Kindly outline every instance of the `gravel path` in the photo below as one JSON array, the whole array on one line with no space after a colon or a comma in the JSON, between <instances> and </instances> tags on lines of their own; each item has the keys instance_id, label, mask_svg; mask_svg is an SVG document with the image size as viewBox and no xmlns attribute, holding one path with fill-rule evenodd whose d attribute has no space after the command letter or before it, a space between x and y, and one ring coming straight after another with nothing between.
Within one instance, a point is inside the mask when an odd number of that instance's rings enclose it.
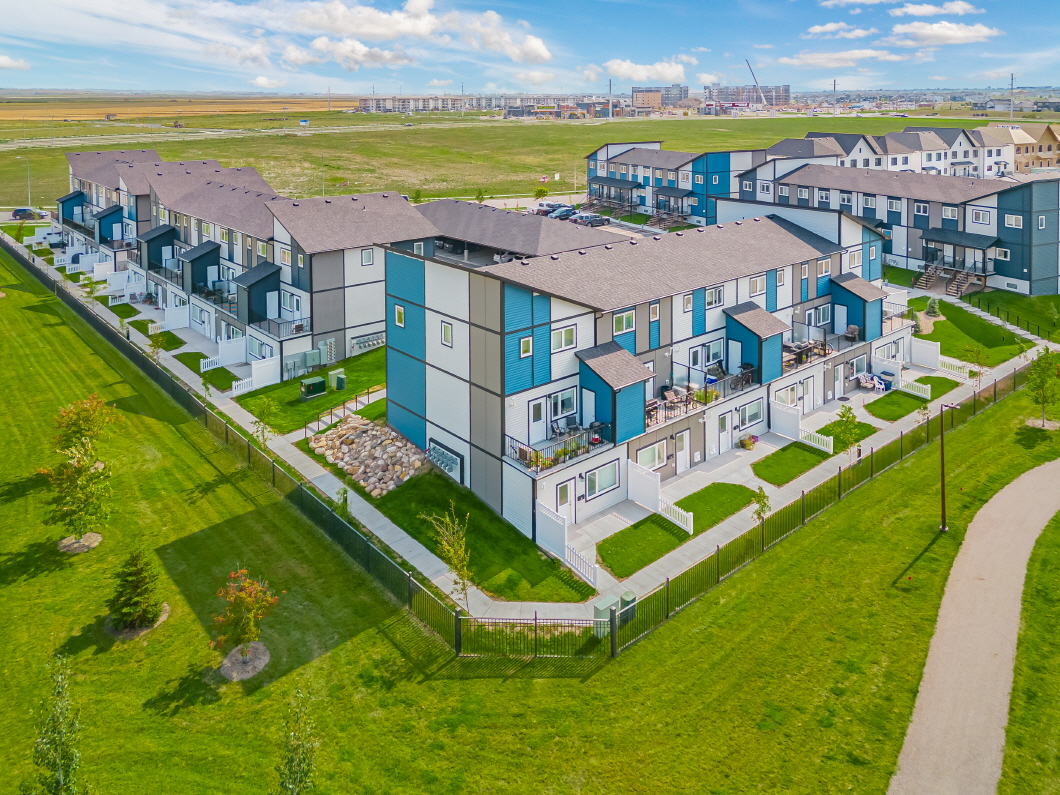
<instances>
[{"instance_id":1,"label":"gravel path","mask_svg":"<svg viewBox=\"0 0 1060 795\"><path fill-rule=\"evenodd\" d=\"M888 795L994 795L1001 772L1023 589L1028 560L1042 528L1060 511L1060 460L1032 469L1004 488L979 511L970 526L949 576L912 718Z\"/></svg>"}]
</instances>

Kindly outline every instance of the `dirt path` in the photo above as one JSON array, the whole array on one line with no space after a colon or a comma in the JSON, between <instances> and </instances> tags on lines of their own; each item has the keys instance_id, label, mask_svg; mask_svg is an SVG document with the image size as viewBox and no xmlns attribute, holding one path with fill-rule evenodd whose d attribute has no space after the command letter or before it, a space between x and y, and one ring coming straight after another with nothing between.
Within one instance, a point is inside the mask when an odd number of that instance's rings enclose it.
<instances>
[{"instance_id":1,"label":"dirt path","mask_svg":"<svg viewBox=\"0 0 1060 795\"><path fill-rule=\"evenodd\" d=\"M970 526L949 576L912 718L888 795L994 795L1001 772L1023 588L1028 560L1041 529L1060 511L1060 460L1032 469L1004 488L980 510Z\"/></svg>"}]
</instances>

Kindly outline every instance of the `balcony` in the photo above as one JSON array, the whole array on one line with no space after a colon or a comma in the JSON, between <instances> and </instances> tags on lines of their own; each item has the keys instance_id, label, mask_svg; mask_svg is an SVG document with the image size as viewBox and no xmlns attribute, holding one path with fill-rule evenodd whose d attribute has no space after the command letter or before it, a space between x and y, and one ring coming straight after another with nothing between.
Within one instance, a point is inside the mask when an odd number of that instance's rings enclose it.
<instances>
[{"instance_id":1,"label":"balcony","mask_svg":"<svg viewBox=\"0 0 1060 795\"><path fill-rule=\"evenodd\" d=\"M689 405L682 411L678 401L666 401L670 406L659 414L663 418L652 424L660 424L700 409L714 402L721 401L761 384L760 371L758 367L745 367L739 373L726 374L719 361L703 370L676 363L672 366L673 385L691 395L691 402L699 405Z\"/></svg>"},{"instance_id":2,"label":"balcony","mask_svg":"<svg viewBox=\"0 0 1060 795\"><path fill-rule=\"evenodd\" d=\"M201 284L195 284L192 288L193 294L202 298L226 312L235 315L237 311L237 295L230 281L215 281L212 287Z\"/></svg>"},{"instance_id":3,"label":"balcony","mask_svg":"<svg viewBox=\"0 0 1060 795\"><path fill-rule=\"evenodd\" d=\"M94 238L96 230L70 218L62 217L62 225L74 231L91 238Z\"/></svg>"},{"instance_id":4,"label":"balcony","mask_svg":"<svg viewBox=\"0 0 1060 795\"><path fill-rule=\"evenodd\" d=\"M505 436L505 456L519 463L530 472L540 473L590 454L601 448L612 445L612 426L608 424L594 424L591 428L569 431L564 435L551 438L539 443L528 445L509 436Z\"/></svg>"},{"instance_id":5,"label":"balcony","mask_svg":"<svg viewBox=\"0 0 1060 795\"><path fill-rule=\"evenodd\" d=\"M884 302L882 316L882 334L887 334L913 324L911 317L912 313L907 306Z\"/></svg>"},{"instance_id":6,"label":"balcony","mask_svg":"<svg viewBox=\"0 0 1060 795\"><path fill-rule=\"evenodd\" d=\"M182 271L163 265L149 261L148 266L148 271L159 275L177 287L183 290L183 282ZM175 264L178 260L170 259L165 262Z\"/></svg>"},{"instance_id":7,"label":"balcony","mask_svg":"<svg viewBox=\"0 0 1060 795\"><path fill-rule=\"evenodd\" d=\"M250 323L252 326L277 339L283 339L311 332L311 321L309 317L290 320L270 319Z\"/></svg>"},{"instance_id":8,"label":"balcony","mask_svg":"<svg viewBox=\"0 0 1060 795\"><path fill-rule=\"evenodd\" d=\"M810 326L803 323L793 322L791 332L786 333L782 345L782 372L787 373L822 359L826 359L842 351L862 344L863 331L859 329L857 335L839 334L829 333L827 326Z\"/></svg>"}]
</instances>

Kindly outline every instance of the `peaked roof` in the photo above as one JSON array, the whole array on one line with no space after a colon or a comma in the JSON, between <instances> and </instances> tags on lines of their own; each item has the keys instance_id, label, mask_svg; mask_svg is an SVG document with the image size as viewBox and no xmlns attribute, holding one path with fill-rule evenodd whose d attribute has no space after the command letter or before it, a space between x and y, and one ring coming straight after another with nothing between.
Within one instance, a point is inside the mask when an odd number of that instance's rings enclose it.
<instances>
[{"instance_id":1,"label":"peaked roof","mask_svg":"<svg viewBox=\"0 0 1060 795\"><path fill-rule=\"evenodd\" d=\"M809 132L804 136L808 139L832 139L848 155L852 152L857 145L863 142L867 145L874 154L878 154L879 151L872 136L864 135L856 133L843 133Z\"/></svg>"},{"instance_id":2,"label":"peaked roof","mask_svg":"<svg viewBox=\"0 0 1060 795\"><path fill-rule=\"evenodd\" d=\"M256 169L247 167L237 168L224 168L217 160L202 160L200 161L179 161L144 163L132 163L118 166L118 174L127 191L135 195L147 195L154 179L196 175L203 181L210 180L226 182L271 193L275 192Z\"/></svg>"},{"instance_id":3,"label":"peaked roof","mask_svg":"<svg viewBox=\"0 0 1060 795\"><path fill-rule=\"evenodd\" d=\"M271 202L284 202L289 201L270 191L260 191L225 182L203 181L201 175L182 174L166 177L157 177L151 180L151 188L159 200L167 209L186 214L220 226L230 228L259 239L270 239L274 232L273 218L265 206Z\"/></svg>"},{"instance_id":4,"label":"peaked roof","mask_svg":"<svg viewBox=\"0 0 1060 795\"><path fill-rule=\"evenodd\" d=\"M575 352L576 357L583 362L607 384L615 390L646 381L654 376L653 372L618 343L611 341L594 347L580 350Z\"/></svg>"},{"instance_id":5,"label":"peaked roof","mask_svg":"<svg viewBox=\"0 0 1060 795\"><path fill-rule=\"evenodd\" d=\"M832 277L832 281L843 288L866 301L872 301L887 298L889 294L875 285L854 273L846 272Z\"/></svg>"},{"instance_id":6,"label":"peaked roof","mask_svg":"<svg viewBox=\"0 0 1060 795\"><path fill-rule=\"evenodd\" d=\"M117 165L162 160L154 149L144 150L110 150L90 152L69 152L65 154L72 174L75 178L100 184L113 189L119 188Z\"/></svg>"},{"instance_id":7,"label":"peaked roof","mask_svg":"<svg viewBox=\"0 0 1060 795\"><path fill-rule=\"evenodd\" d=\"M908 171L889 171L811 164L806 164L777 179L778 183L881 195L887 195L956 204L1000 192L1011 186L997 180L949 176Z\"/></svg>"},{"instance_id":8,"label":"peaked roof","mask_svg":"<svg viewBox=\"0 0 1060 795\"><path fill-rule=\"evenodd\" d=\"M774 157L793 158L831 156L842 157L846 155L844 148L831 137L816 137L800 139L789 138L781 140L767 149L767 156Z\"/></svg>"},{"instance_id":9,"label":"peaked roof","mask_svg":"<svg viewBox=\"0 0 1060 795\"><path fill-rule=\"evenodd\" d=\"M281 270L280 266L270 262L261 262L233 279L231 280L238 285L245 287L250 287L262 280L274 274L278 274Z\"/></svg>"},{"instance_id":10,"label":"peaked roof","mask_svg":"<svg viewBox=\"0 0 1060 795\"><path fill-rule=\"evenodd\" d=\"M669 150L637 148L633 148L611 158L606 162L610 163L646 166L654 168L675 169L698 157L698 154Z\"/></svg>"},{"instance_id":11,"label":"peaked roof","mask_svg":"<svg viewBox=\"0 0 1060 795\"><path fill-rule=\"evenodd\" d=\"M765 339L791 330L792 327L754 302L749 301L734 306L725 308L723 312L734 319L761 339Z\"/></svg>"}]
</instances>

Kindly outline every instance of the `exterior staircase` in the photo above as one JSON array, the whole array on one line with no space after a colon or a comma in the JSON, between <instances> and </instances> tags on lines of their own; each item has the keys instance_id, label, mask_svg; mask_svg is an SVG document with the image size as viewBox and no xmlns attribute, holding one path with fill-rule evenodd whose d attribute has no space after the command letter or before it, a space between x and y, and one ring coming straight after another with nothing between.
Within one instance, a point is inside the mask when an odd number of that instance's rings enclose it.
<instances>
[{"instance_id":1,"label":"exterior staircase","mask_svg":"<svg viewBox=\"0 0 1060 795\"><path fill-rule=\"evenodd\" d=\"M965 290L970 280L969 274L965 272L960 272L952 278L947 286L947 294L956 297L960 297Z\"/></svg>"},{"instance_id":2,"label":"exterior staircase","mask_svg":"<svg viewBox=\"0 0 1060 795\"><path fill-rule=\"evenodd\" d=\"M915 286L920 289L928 290L934 285L938 278L939 272L938 268L932 266L928 266L921 273L915 282Z\"/></svg>"}]
</instances>

